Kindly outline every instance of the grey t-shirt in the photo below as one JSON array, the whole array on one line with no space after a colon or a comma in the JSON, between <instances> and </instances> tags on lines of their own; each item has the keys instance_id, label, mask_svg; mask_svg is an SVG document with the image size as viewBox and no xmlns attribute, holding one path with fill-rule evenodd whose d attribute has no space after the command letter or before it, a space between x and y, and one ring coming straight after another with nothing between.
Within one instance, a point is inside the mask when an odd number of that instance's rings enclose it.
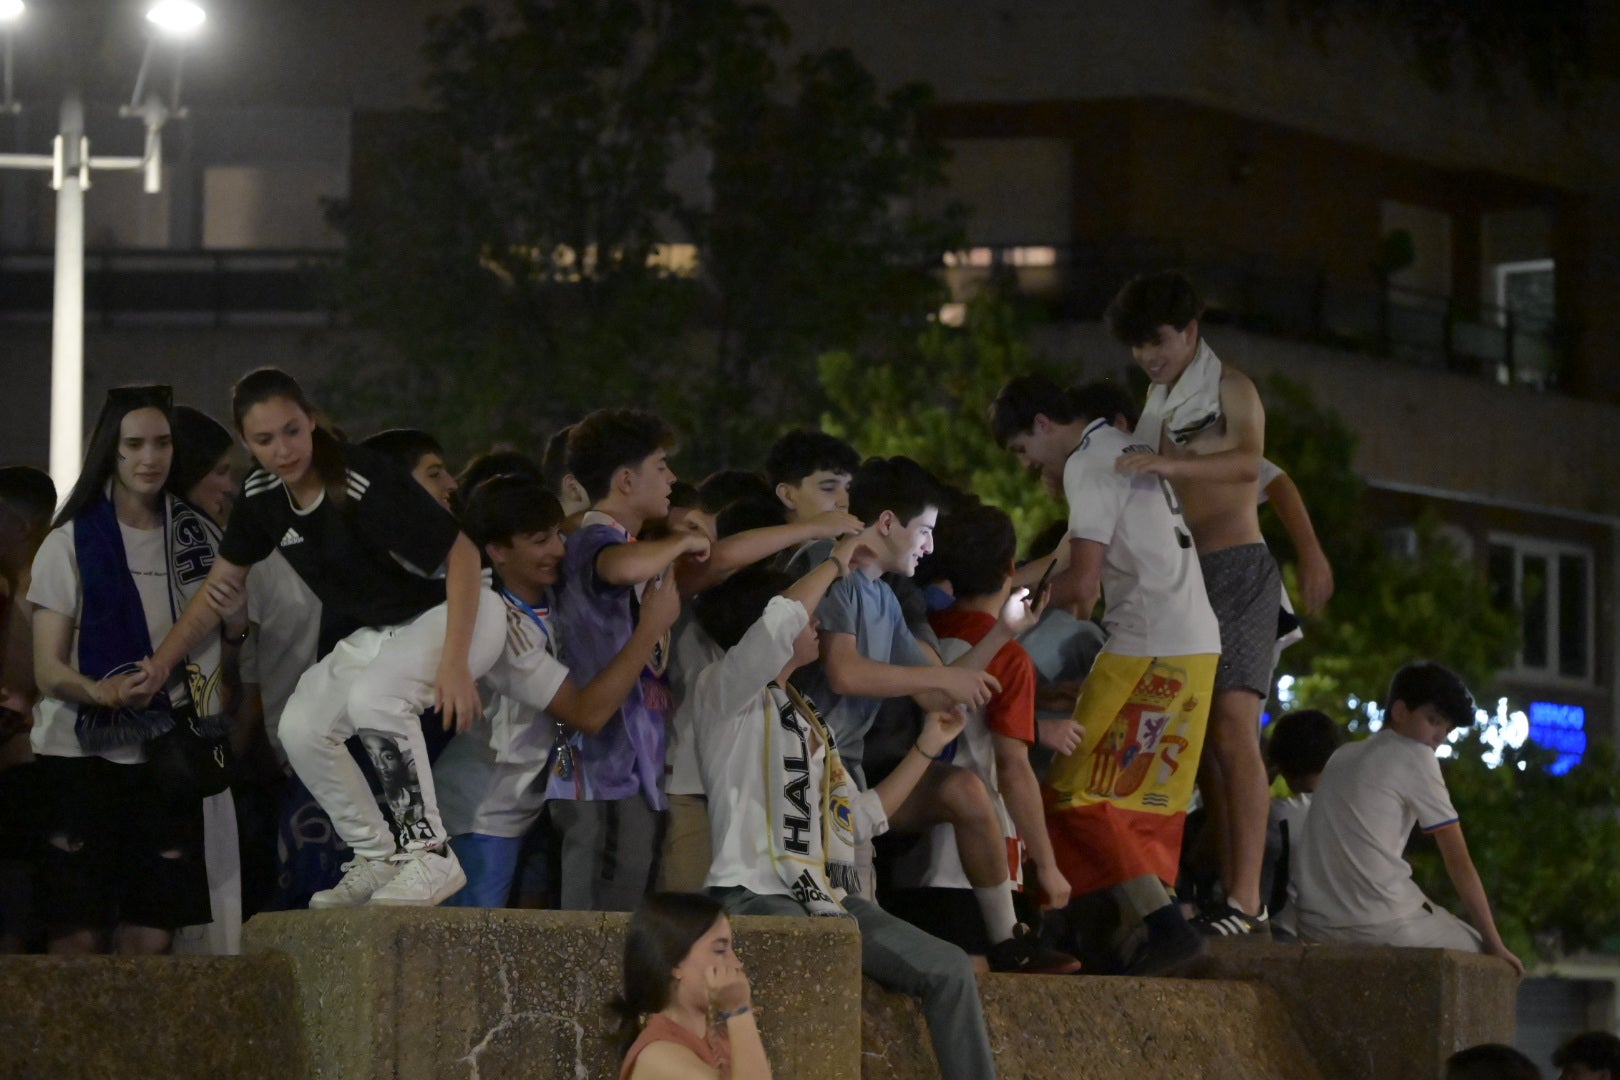
<instances>
[{"instance_id":1,"label":"grey t-shirt","mask_svg":"<svg viewBox=\"0 0 1620 1080\"><path fill-rule=\"evenodd\" d=\"M816 611L822 632L853 634L860 654L871 661L907 666L928 666L933 662L908 628L895 595L886 583L857 571L838 581L827 593ZM833 694L821 664L807 668L796 682L821 712L836 741L844 763L862 787L866 787L862 763L865 739L883 699Z\"/></svg>"}]
</instances>

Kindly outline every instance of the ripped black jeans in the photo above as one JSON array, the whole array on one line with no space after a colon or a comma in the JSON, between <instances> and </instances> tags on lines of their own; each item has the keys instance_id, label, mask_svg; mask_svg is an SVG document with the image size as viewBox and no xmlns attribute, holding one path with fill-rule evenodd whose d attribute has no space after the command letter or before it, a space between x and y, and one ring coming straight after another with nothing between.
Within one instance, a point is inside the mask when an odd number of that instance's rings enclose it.
<instances>
[{"instance_id":1,"label":"ripped black jeans","mask_svg":"<svg viewBox=\"0 0 1620 1080\"><path fill-rule=\"evenodd\" d=\"M175 810L154 786L145 764L117 764L99 757L75 758L41 755L36 759L39 837L34 907L50 925L66 928L105 928L120 924L166 929L209 922L211 915L203 845L202 804Z\"/></svg>"}]
</instances>

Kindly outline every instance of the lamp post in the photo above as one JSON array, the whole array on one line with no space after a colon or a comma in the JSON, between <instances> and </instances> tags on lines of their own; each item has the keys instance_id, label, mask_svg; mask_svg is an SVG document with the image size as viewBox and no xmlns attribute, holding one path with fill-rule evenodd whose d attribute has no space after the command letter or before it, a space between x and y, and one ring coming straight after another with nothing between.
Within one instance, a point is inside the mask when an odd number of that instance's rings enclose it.
<instances>
[{"instance_id":1,"label":"lamp post","mask_svg":"<svg viewBox=\"0 0 1620 1080\"><path fill-rule=\"evenodd\" d=\"M85 131L83 102L76 86L65 90L51 155L0 154L0 167L48 170L57 195L54 264L49 471L59 493L65 497L78 476L82 454L83 427L84 255L84 190L90 187L92 170L144 170L144 189L149 195L161 191L163 127L169 117L185 115L179 104L180 65L177 53L171 100L166 104L154 93L141 98L160 36L181 40L196 32L207 18L202 8L189 0L160 0L147 10L150 32L131 103L120 108L120 116L141 118L147 130L142 157L91 156ZM13 95L13 28L27 9L22 0L0 0L0 21L5 37L2 111L16 112L19 107Z\"/></svg>"}]
</instances>

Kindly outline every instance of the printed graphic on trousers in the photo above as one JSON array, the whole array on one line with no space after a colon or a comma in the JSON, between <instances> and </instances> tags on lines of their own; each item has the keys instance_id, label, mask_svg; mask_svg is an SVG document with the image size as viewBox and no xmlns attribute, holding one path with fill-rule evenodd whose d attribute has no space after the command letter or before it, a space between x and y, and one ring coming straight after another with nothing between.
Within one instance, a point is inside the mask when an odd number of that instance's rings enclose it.
<instances>
[{"instance_id":1,"label":"printed graphic on trousers","mask_svg":"<svg viewBox=\"0 0 1620 1080\"><path fill-rule=\"evenodd\" d=\"M401 736L377 729L359 728L356 733L367 755L379 786L378 801L396 831L401 846L414 842L432 842L438 838L426 818L423 795L417 773L417 765L409 743Z\"/></svg>"}]
</instances>

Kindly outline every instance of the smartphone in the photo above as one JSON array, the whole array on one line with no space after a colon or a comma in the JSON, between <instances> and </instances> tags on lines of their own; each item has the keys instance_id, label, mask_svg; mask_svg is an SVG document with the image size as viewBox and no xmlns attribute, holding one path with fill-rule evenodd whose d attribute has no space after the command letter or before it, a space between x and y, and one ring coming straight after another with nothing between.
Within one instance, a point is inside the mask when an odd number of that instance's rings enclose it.
<instances>
[{"instance_id":1,"label":"smartphone","mask_svg":"<svg viewBox=\"0 0 1620 1080\"><path fill-rule=\"evenodd\" d=\"M1035 587L1031 592L1029 598L1029 604L1031 608L1039 606L1044 600L1050 588L1050 580L1056 566L1058 559L1053 556Z\"/></svg>"}]
</instances>

